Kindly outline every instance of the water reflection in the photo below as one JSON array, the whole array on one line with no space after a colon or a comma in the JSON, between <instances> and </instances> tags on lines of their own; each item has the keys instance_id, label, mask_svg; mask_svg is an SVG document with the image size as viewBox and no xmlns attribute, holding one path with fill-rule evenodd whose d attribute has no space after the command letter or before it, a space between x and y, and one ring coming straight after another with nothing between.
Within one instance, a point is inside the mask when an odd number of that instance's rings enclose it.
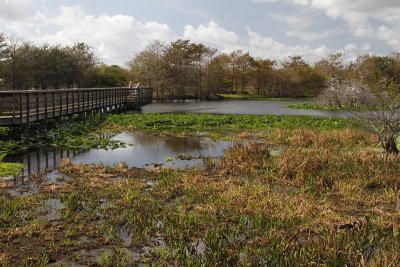
<instances>
[{"instance_id":1,"label":"water reflection","mask_svg":"<svg viewBox=\"0 0 400 267\"><path fill-rule=\"evenodd\" d=\"M198 166L202 166L202 157L207 156L216 157L220 156L231 143L226 141L214 141L209 138L188 136L190 137L158 136L143 132L135 132L131 133L125 132L117 135L112 138L113 139L122 141L128 144L126 147L110 150L95 149L87 150L73 151L53 149L40 149L16 155L9 155L3 160L7 162L18 162L24 164L23 176L27 177L38 172L43 173L56 169L59 165L62 159L69 158L72 162L79 163L102 163L110 165L124 162L131 167L149 167L162 165L168 167L180 168Z\"/></svg>"},{"instance_id":2,"label":"water reflection","mask_svg":"<svg viewBox=\"0 0 400 267\"><path fill-rule=\"evenodd\" d=\"M14 155L7 155L4 160L6 162L16 162L24 164L23 176L28 176L34 173L40 172L42 173L56 169L59 165L62 159L67 158L73 158L83 151L56 150L58 149L40 149L36 150L30 151L20 154Z\"/></svg>"},{"instance_id":3,"label":"water reflection","mask_svg":"<svg viewBox=\"0 0 400 267\"><path fill-rule=\"evenodd\" d=\"M88 163L93 162L98 163L113 164L121 162L126 162L128 166L139 167L144 167L158 165L162 164L167 167L173 167L177 168L186 167L198 166L202 165L202 157L207 156L216 157L221 156L223 152L230 144L230 142L224 141L214 141L209 138L204 138L189 136L190 137L160 136L142 132L128 133L124 132L117 135L112 139L123 141L134 145L123 148L120 148L110 151L96 149L81 153L74 157L73 161L76 162ZM176 157L183 154L189 156L194 160L183 160Z\"/></svg>"}]
</instances>

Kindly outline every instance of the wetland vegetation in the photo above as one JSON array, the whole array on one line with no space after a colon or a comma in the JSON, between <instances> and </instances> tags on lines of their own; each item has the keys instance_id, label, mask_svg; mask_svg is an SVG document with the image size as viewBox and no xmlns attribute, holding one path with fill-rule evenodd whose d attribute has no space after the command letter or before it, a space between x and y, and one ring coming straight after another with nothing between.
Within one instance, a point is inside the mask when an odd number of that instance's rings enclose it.
<instances>
[{"instance_id":1,"label":"wetland vegetation","mask_svg":"<svg viewBox=\"0 0 400 267\"><path fill-rule=\"evenodd\" d=\"M400 266L399 234L400 228L400 160L396 143L400 130L398 122L392 115L399 113L400 58L398 54L387 56L361 56L354 62L344 63L343 54L332 55L311 65L300 56L295 55L282 62L254 57L240 50L227 54L188 40L175 40L168 45L157 41L150 43L127 64L127 68L99 64L90 47L82 43L63 47L15 42L7 43L4 35L0 33L1 63L1 75L5 77L4 88L36 89L102 86L124 86L130 80L155 87L155 100L215 99L220 96L230 99L265 100L271 98L285 101L290 98L317 97L323 102L292 107L323 109L370 106L390 113L369 121L375 129L375 134L366 131L350 119L299 116L183 114L112 114L85 120L65 119L30 125L28 129L16 128L0 128L0 151L2 155L49 147L57 149L113 149L129 145L111 138L115 134L130 131L145 131L153 134L177 136L201 135L233 141L220 158L202 157L203 166L183 169L170 169L157 165L147 168L133 168L123 162L112 165L73 162L64 158L57 170L50 174L37 171L23 179L17 174L22 166L0 162L0 176L14 176L13 180L0 178L0 266L281 266ZM192 160L192 155L178 154L180 160Z\"/></svg>"},{"instance_id":2,"label":"wetland vegetation","mask_svg":"<svg viewBox=\"0 0 400 267\"><path fill-rule=\"evenodd\" d=\"M355 127L350 121L342 119L320 119L308 117L251 116L162 114L120 114L94 119L97 126L81 134L86 141L102 131L110 133L126 130L155 131L165 134L208 134L216 138L230 138L236 141L219 159L203 158L204 167L178 170L160 168L146 169L132 168L123 163L111 166L90 164L77 164L64 159L56 179L48 180L43 172L31 175L26 186L21 188L3 180L0 193L0 261L0 265L44 266L48 264L55 266L83 265L96 266L168 266L291 266L295 265L354 266L394 266L400 264L400 252L398 248L400 224L399 171L399 156L382 153L376 136Z\"/></svg>"}]
</instances>

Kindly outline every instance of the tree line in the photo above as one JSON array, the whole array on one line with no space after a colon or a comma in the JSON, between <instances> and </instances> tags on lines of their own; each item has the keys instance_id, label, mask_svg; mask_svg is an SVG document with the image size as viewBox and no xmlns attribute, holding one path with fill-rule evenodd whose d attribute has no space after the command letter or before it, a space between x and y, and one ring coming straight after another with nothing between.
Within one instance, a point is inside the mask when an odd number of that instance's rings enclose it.
<instances>
[{"instance_id":1,"label":"tree line","mask_svg":"<svg viewBox=\"0 0 400 267\"><path fill-rule=\"evenodd\" d=\"M141 83L152 86L155 90L155 95L158 100L177 98L182 99L188 98L199 99L208 99L213 98L222 93L254 93L274 97L304 97L315 96L325 84L326 80L324 76L299 56L292 56L279 67L277 61L253 56L242 50L237 50L230 53L221 53L217 49L208 47L202 44L193 43L188 40L177 40L167 45L159 41L153 41L142 51L134 56L127 65L131 77Z\"/></svg>"},{"instance_id":2,"label":"tree line","mask_svg":"<svg viewBox=\"0 0 400 267\"><path fill-rule=\"evenodd\" d=\"M54 89L84 87L99 87L126 86L128 74L126 69L116 65L109 66L99 62L92 50L89 46L83 43L77 43L71 46L53 45L44 44L39 46L28 42L20 42L17 40L7 39L4 34L0 34L0 77L1 81L0 86L1 89Z\"/></svg>"},{"instance_id":3,"label":"tree line","mask_svg":"<svg viewBox=\"0 0 400 267\"><path fill-rule=\"evenodd\" d=\"M142 51L137 54L128 62L127 67L131 78L143 84L153 86L157 100L194 98L195 99L208 99L213 98L222 93L234 94L241 93L250 93L274 97L313 97L325 94L334 82L342 85L357 82L365 84L377 82L383 77L400 81L400 54L396 53L386 56L361 55L355 60L348 62L343 53L336 53L324 58L313 64L308 63L299 55L292 56L281 62L267 58L255 57L248 52L237 50L230 53L224 53L212 48L186 40L179 40L166 44L156 40L152 42ZM355 99L344 97L341 101L352 101Z\"/></svg>"},{"instance_id":4,"label":"tree line","mask_svg":"<svg viewBox=\"0 0 400 267\"><path fill-rule=\"evenodd\" d=\"M270 97L312 97L320 95L333 95L330 100L341 106L343 101L354 101L345 94L342 97L332 94L331 85L333 81L342 85L354 81L359 81L365 84L374 82L385 76L400 82L400 57L397 53L387 56L375 56L363 55L348 63L342 53L333 54L313 64L306 62L301 56L295 55L279 62L268 58L256 57L245 51L239 50L225 53L199 43L194 43L189 40L177 40L168 44L155 40L151 42L141 51L135 54L132 59L128 60L125 67L102 64L88 45L80 43L68 46L43 44L39 46L28 42L18 42L0 33L0 78L5 89L35 89L89 87L103 87L126 86L131 81L154 87L154 96L157 100L182 99L214 99L220 94L226 93L230 94L247 93L263 95Z\"/></svg>"}]
</instances>

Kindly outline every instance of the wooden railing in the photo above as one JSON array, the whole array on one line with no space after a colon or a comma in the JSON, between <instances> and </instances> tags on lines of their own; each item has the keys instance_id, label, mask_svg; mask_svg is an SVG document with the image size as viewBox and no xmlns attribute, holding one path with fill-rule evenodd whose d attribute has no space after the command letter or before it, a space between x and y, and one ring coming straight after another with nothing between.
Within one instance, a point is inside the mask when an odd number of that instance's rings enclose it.
<instances>
[{"instance_id":1,"label":"wooden railing","mask_svg":"<svg viewBox=\"0 0 400 267\"><path fill-rule=\"evenodd\" d=\"M9 126L23 124L45 119L77 114L81 114L85 116L97 113L102 113L115 110L129 109L140 109L141 105L151 102L152 96L152 89L147 87L137 88L101 88L79 89L41 90L0 91L0 126Z\"/></svg>"}]
</instances>

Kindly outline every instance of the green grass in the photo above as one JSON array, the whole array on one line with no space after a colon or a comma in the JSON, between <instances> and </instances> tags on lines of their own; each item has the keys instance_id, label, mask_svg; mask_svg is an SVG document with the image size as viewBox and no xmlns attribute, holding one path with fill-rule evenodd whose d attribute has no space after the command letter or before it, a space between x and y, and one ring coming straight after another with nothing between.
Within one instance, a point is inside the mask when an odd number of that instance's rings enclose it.
<instances>
[{"instance_id":1,"label":"green grass","mask_svg":"<svg viewBox=\"0 0 400 267\"><path fill-rule=\"evenodd\" d=\"M286 108L297 109L303 109L318 110L337 111L365 111L369 109L367 107L359 106L346 106L340 107L332 105L322 105L311 103L306 103L302 104L295 104L287 105Z\"/></svg>"},{"instance_id":2,"label":"green grass","mask_svg":"<svg viewBox=\"0 0 400 267\"><path fill-rule=\"evenodd\" d=\"M19 163L8 163L0 162L0 177L16 176L23 169L24 165Z\"/></svg>"},{"instance_id":3,"label":"green grass","mask_svg":"<svg viewBox=\"0 0 400 267\"><path fill-rule=\"evenodd\" d=\"M15 176L19 174L21 170L23 170L24 165L19 163L7 163L3 162L3 160L5 156L5 154L0 154L0 178L5 177L11 176Z\"/></svg>"}]
</instances>

